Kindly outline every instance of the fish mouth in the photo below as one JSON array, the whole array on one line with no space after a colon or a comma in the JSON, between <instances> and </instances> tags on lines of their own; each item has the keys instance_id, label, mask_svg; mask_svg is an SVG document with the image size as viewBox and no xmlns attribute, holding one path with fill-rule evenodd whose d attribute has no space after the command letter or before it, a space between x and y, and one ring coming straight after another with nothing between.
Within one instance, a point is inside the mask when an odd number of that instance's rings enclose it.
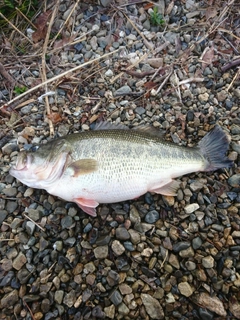
<instances>
[{"instance_id":1,"label":"fish mouth","mask_svg":"<svg viewBox=\"0 0 240 320\"><path fill-rule=\"evenodd\" d=\"M29 166L32 162L32 158L31 155L28 155L24 153L22 154L21 154L17 157L16 162L12 167L11 169L18 171L23 171L27 170Z\"/></svg>"}]
</instances>

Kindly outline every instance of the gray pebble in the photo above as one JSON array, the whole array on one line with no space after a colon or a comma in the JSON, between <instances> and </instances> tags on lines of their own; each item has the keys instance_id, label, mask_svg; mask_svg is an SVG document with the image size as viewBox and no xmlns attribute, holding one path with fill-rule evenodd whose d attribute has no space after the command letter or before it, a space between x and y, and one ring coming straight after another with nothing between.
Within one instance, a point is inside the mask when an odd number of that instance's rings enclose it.
<instances>
[{"instance_id":1,"label":"gray pebble","mask_svg":"<svg viewBox=\"0 0 240 320\"><path fill-rule=\"evenodd\" d=\"M71 227L73 224L73 218L70 216L67 215L61 219L61 225L63 229L67 229Z\"/></svg>"},{"instance_id":2,"label":"gray pebble","mask_svg":"<svg viewBox=\"0 0 240 320\"><path fill-rule=\"evenodd\" d=\"M114 96L122 95L126 95L132 92L132 90L128 85L124 85L126 86L123 86L118 89L114 92Z\"/></svg>"},{"instance_id":3,"label":"gray pebble","mask_svg":"<svg viewBox=\"0 0 240 320\"><path fill-rule=\"evenodd\" d=\"M153 211L148 212L145 217L145 222L150 223L148 224L152 224L154 223L158 220L159 220L160 217L158 212L155 210L151 210Z\"/></svg>"},{"instance_id":4,"label":"gray pebble","mask_svg":"<svg viewBox=\"0 0 240 320\"><path fill-rule=\"evenodd\" d=\"M173 251L176 252L181 252L179 251L184 250L190 247L190 243L185 241L186 242L179 242L173 245Z\"/></svg>"},{"instance_id":5,"label":"gray pebble","mask_svg":"<svg viewBox=\"0 0 240 320\"><path fill-rule=\"evenodd\" d=\"M127 228L122 227L118 227L116 230L116 238L120 240L128 240L130 238L130 234L129 233L126 229Z\"/></svg>"},{"instance_id":6,"label":"gray pebble","mask_svg":"<svg viewBox=\"0 0 240 320\"><path fill-rule=\"evenodd\" d=\"M119 291L118 290L114 290L110 295L109 298L112 303L116 306L118 306L122 301L122 297Z\"/></svg>"}]
</instances>

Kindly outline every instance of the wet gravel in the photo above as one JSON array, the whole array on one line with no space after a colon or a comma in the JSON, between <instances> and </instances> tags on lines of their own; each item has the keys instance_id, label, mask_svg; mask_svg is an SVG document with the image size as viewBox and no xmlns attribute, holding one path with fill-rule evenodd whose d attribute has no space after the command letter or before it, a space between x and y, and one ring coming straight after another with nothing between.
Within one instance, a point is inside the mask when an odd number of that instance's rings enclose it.
<instances>
[{"instance_id":1,"label":"wet gravel","mask_svg":"<svg viewBox=\"0 0 240 320\"><path fill-rule=\"evenodd\" d=\"M221 15L221 2L216 12L197 0L182 2L158 1L159 12L163 13L165 25L153 26L150 18L151 10L141 3L127 5L121 2L117 5L109 0L101 0L99 4L79 4L69 22L70 29L66 28L64 37L70 37L69 30L74 30L83 40L73 45L61 48L48 56L48 79L66 70L116 50L113 54L86 67L51 88L55 93L48 97L56 136L63 136L71 132L91 130L99 120L107 120L133 127L142 124L150 124L163 132L164 139L183 145L194 146L217 122L228 134L230 142L229 158L234 161L234 168L205 173L195 173L178 179L181 183L176 197L159 195L148 193L136 200L117 204L99 205L97 218L89 217L74 204L65 202L42 191L30 188L22 184L9 175L10 164L16 157L20 149L29 148L36 143L44 143L51 138L44 103L37 100L44 91L35 92L31 97L35 100L9 113L1 113L1 124L0 193L0 319L12 320L17 319L75 319L240 319L240 172L239 168L240 140L240 85L236 67L223 72L221 68L236 58L231 44L239 47L237 40L227 33L222 37L218 29L206 36L211 25L217 26L220 22L222 30L234 26L233 34L240 39L239 17L235 14L239 4L234 0L224 21ZM28 69L13 68L10 75L30 88L40 81L40 71L36 60L31 61L24 57ZM59 11L53 27L56 31L68 17L74 4L69 1L60 2ZM10 100L10 90L0 84L0 95L3 102ZM204 50L214 48L208 57L203 55Z\"/></svg>"}]
</instances>

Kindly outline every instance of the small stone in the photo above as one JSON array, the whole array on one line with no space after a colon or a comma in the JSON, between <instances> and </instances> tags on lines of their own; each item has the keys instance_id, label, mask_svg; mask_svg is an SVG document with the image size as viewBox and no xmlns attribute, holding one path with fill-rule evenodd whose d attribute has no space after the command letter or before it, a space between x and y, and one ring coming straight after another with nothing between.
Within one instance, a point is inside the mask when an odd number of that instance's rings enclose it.
<instances>
[{"instance_id":1,"label":"small stone","mask_svg":"<svg viewBox=\"0 0 240 320\"><path fill-rule=\"evenodd\" d=\"M185 241L181 242L179 242L173 245L173 251L176 252L181 252L179 251L184 250L190 247L190 243Z\"/></svg>"},{"instance_id":2,"label":"small stone","mask_svg":"<svg viewBox=\"0 0 240 320\"><path fill-rule=\"evenodd\" d=\"M231 176L228 180L228 182L232 187L239 188L240 184L240 172L239 174L235 174Z\"/></svg>"},{"instance_id":3,"label":"small stone","mask_svg":"<svg viewBox=\"0 0 240 320\"><path fill-rule=\"evenodd\" d=\"M124 247L118 240L114 240L112 243L111 247L114 253L118 256L119 256L125 252L125 248Z\"/></svg>"},{"instance_id":4,"label":"small stone","mask_svg":"<svg viewBox=\"0 0 240 320\"><path fill-rule=\"evenodd\" d=\"M119 282L119 278L120 278L118 273L116 271L112 270L110 270L108 274L106 279L107 279L108 284L112 287L118 284Z\"/></svg>"},{"instance_id":5,"label":"small stone","mask_svg":"<svg viewBox=\"0 0 240 320\"><path fill-rule=\"evenodd\" d=\"M39 251L43 251L48 247L49 243L47 240L42 237L41 236L39 243Z\"/></svg>"},{"instance_id":6,"label":"small stone","mask_svg":"<svg viewBox=\"0 0 240 320\"><path fill-rule=\"evenodd\" d=\"M107 307L104 308L104 312L107 318L114 319L115 317L115 307L113 303L111 306Z\"/></svg>"},{"instance_id":7,"label":"small stone","mask_svg":"<svg viewBox=\"0 0 240 320\"><path fill-rule=\"evenodd\" d=\"M162 308L158 300L154 298L151 295L143 293L141 295L141 299L143 304L145 307L146 311L151 318L152 319L164 319L164 313Z\"/></svg>"},{"instance_id":8,"label":"small stone","mask_svg":"<svg viewBox=\"0 0 240 320\"><path fill-rule=\"evenodd\" d=\"M125 85L126 86L123 86L118 89L114 92L114 96L122 95L126 95L132 92L132 90L129 86Z\"/></svg>"},{"instance_id":9,"label":"small stone","mask_svg":"<svg viewBox=\"0 0 240 320\"><path fill-rule=\"evenodd\" d=\"M15 305L19 299L18 292L17 290L12 290L12 291L4 295L2 299L1 300L1 308L9 308Z\"/></svg>"},{"instance_id":10,"label":"small stone","mask_svg":"<svg viewBox=\"0 0 240 320\"><path fill-rule=\"evenodd\" d=\"M34 221L38 221L41 217L42 215L40 211L35 209L29 208L28 208L27 212L27 216L33 220Z\"/></svg>"},{"instance_id":11,"label":"small stone","mask_svg":"<svg viewBox=\"0 0 240 320\"><path fill-rule=\"evenodd\" d=\"M100 246L96 247L93 251L96 259L103 259L107 258L108 254L108 245L104 245L106 246Z\"/></svg>"},{"instance_id":12,"label":"small stone","mask_svg":"<svg viewBox=\"0 0 240 320\"><path fill-rule=\"evenodd\" d=\"M185 210L186 214L190 214L199 209L199 204L197 203L193 203L189 204L184 207L184 212Z\"/></svg>"},{"instance_id":13,"label":"small stone","mask_svg":"<svg viewBox=\"0 0 240 320\"><path fill-rule=\"evenodd\" d=\"M113 75L113 71L109 69L105 72L105 76L110 77L114 76Z\"/></svg>"},{"instance_id":14,"label":"small stone","mask_svg":"<svg viewBox=\"0 0 240 320\"><path fill-rule=\"evenodd\" d=\"M128 295L132 293L132 288L128 285L126 283L122 283L119 285L119 289L122 295Z\"/></svg>"},{"instance_id":15,"label":"small stone","mask_svg":"<svg viewBox=\"0 0 240 320\"><path fill-rule=\"evenodd\" d=\"M138 211L135 206L131 206L130 209L130 221L134 224L138 222L140 223L141 221L141 219Z\"/></svg>"},{"instance_id":16,"label":"small stone","mask_svg":"<svg viewBox=\"0 0 240 320\"><path fill-rule=\"evenodd\" d=\"M128 240L130 238L130 234L129 233L126 229L127 228L122 227L118 227L116 230L116 238L120 240Z\"/></svg>"},{"instance_id":17,"label":"small stone","mask_svg":"<svg viewBox=\"0 0 240 320\"><path fill-rule=\"evenodd\" d=\"M203 103L207 102L209 98L209 94L206 92L202 94L200 94L199 93L198 98L201 103Z\"/></svg>"},{"instance_id":18,"label":"small stone","mask_svg":"<svg viewBox=\"0 0 240 320\"><path fill-rule=\"evenodd\" d=\"M216 97L217 95L217 100L221 102L223 102L228 96L228 92L225 90L221 90L223 91L217 92Z\"/></svg>"},{"instance_id":19,"label":"small stone","mask_svg":"<svg viewBox=\"0 0 240 320\"><path fill-rule=\"evenodd\" d=\"M185 265L187 269L187 270L192 271L196 269L196 263L192 261L186 261Z\"/></svg>"},{"instance_id":20,"label":"small stone","mask_svg":"<svg viewBox=\"0 0 240 320\"><path fill-rule=\"evenodd\" d=\"M200 248L202 244L202 241L200 237L197 237L193 239L192 242L193 249L195 250Z\"/></svg>"},{"instance_id":21,"label":"small stone","mask_svg":"<svg viewBox=\"0 0 240 320\"><path fill-rule=\"evenodd\" d=\"M85 264L84 268L84 272L87 273L95 273L93 272L97 269L96 268L93 262L88 262L90 263Z\"/></svg>"},{"instance_id":22,"label":"small stone","mask_svg":"<svg viewBox=\"0 0 240 320\"><path fill-rule=\"evenodd\" d=\"M118 307L118 310L119 314L124 315L128 315L130 310L129 309L125 304L125 303L122 302Z\"/></svg>"},{"instance_id":23,"label":"small stone","mask_svg":"<svg viewBox=\"0 0 240 320\"><path fill-rule=\"evenodd\" d=\"M63 303L67 305L70 309L73 306L76 300L76 295L75 290L71 290L70 292L65 294L63 301Z\"/></svg>"},{"instance_id":24,"label":"small stone","mask_svg":"<svg viewBox=\"0 0 240 320\"><path fill-rule=\"evenodd\" d=\"M17 257L13 260L13 264L12 265L14 269L19 270L24 266L22 265L25 265L27 261L26 256L21 252L20 252Z\"/></svg>"},{"instance_id":25,"label":"small stone","mask_svg":"<svg viewBox=\"0 0 240 320\"><path fill-rule=\"evenodd\" d=\"M43 298L41 305L41 309L44 314L48 312L50 310L51 304L49 299L45 298L44 300Z\"/></svg>"},{"instance_id":26,"label":"small stone","mask_svg":"<svg viewBox=\"0 0 240 320\"><path fill-rule=\"evenodd\" d=\"M196 295L196 300L198 304L199 305L204 307L220 316L225 317L227 316L227 313L223 304L223 303L218 297L209 295L208 293L202 292L198 295Z\"/></svg>"},{"instance_id":27,"label":"small stone","mask_svg":"<svg viewBox=\"0 0 240 320\"><path fill-rule=\"evenodd\" d=\"M67 229L71 227L73 224L73 218L70 216L67 215L61 219L61 225L63 229Z\"/></svg>"},{"instance_id":28,"label":"small stone","mask_svg":"<svg viewBox=\"0 0 240 320\"><path fill-rule=\"evenodd\" d=\"M116 306L118 306L121 302L122 304L122 297L119 291L118 290L114 290L112 294L110 294L109 298L112 303Z\"/></svg>"},{"instance_id":29,"label":"small stone","mask_svg":"<svg viewBox=\"0 0 240 320\"><path fill-rule=\"evenodd\" d=\"M136 231L132 229L128 230L128 231L130 235L131 242L134 244L138 244L141 240L140 234Z\"/></svg>"},{"instance_id":30,"label":"small stone","mask_svg":"<svg viewBox=\"0 0 240 320\"><path fill-rule=\"evenodd\" d=\"M62 304L64 293L64 291L62 290L56 290L54 295L54 299L56 303L61 304Z\"/></svg>"},{"instance_id":31,"label":"small stone","mask_svg":"<svg viewBox=\"0 0 240 320\"><path fill-rule=\"evenodd\" d=\"M5 219L8 213L8 211L6 210L0 210L0 226Z\"/></svg>"},{"instance_id":32,"label":"small stone","mask_svg":"<svg viewBox=\"0 0 240 320\"><path fill-rule=\"evenodd\" d=\"M2 191L2 193L6 195L8 197L15 197L17 194L17 189L14 187L10 187L8 188L4 188Z\"/></svg>"},{"instance_id":33,"label":"small stone","mask_svg":"<svg viewBox=\"0 0 240 320\"><path fill-rule=\"evenodd\" d=\"M145 222L152 224L156 222L160 218L159 213L155 210L151 210L153 211L148 212L145 217Z\"/></svg>"},{"instance_id":34,"label":"small stone","mask_svg":"<svg viewBox=\"0 0 240 320\"><path fill-rule=\"evenodd\" d=\"M178 284L178 288L181 294L187 297L191 296L193 293L194 292L192 288L189 284L188 282L182 282Z\"/></svg>"},{"instance_id":35,"label":"small stone","mask_svg":"<svg viewBox=\"0 0 240 320\"><path fill-rule=\"evenodd\" d=\"M35 228L35 224L31 221L27 221L26 224L26 230L29 235L32 235L34 232Z\"/></svg>"},{"instance_id":36,"label":"small stone","mask_svg":"<svg viewBox=\"0 0 240 320\"><path fill-rule=\"evenodd\" d=\"M202 182L201 184L201 182L196 180L197 181L193 181L190 185L190 187L191 191L195 192L199 192L203 187L204 186Z\"/></svg>"},{"instance_id":37,"label":"small stone","mask_svg":"<svg viewBox=\"0 0 240 320\"><path fill-rule=\"evenodd\" d=\"M213 318L213 313L208 310L204 308L199 308L199 314L202 320L212 320Z\"/></svg>"},{"instance_id":38,"label":"small stone","mask_svg":"<svg viewBox=\"0 0 240 320\"><path fill-rule=\"evenodd\" d=\"M202 260L202 265L206 268L213 268L214 266L214 259L213 257L209 255L209 256L204 257Z\"/></svg>"}]
</instances>

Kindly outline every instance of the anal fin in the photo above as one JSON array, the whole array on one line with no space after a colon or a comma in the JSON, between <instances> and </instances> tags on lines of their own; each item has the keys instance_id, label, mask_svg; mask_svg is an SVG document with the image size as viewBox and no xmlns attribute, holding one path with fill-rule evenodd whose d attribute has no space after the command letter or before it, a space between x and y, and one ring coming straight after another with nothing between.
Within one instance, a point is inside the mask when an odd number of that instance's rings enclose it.
<instances>
[{"instance_id":1,"label":"anal fin","mask_svg":"<svg viewBox=\"0 0 240 320\"><path fill-rule=\"evenodd\" d=\"M74 198L73 201L78 204L79 207L86 213L93 217L95 217L97 216L96 211L96 207L100 204L97 201L89 199L79 198Z\"/></svg>"},{"instance_id":2,"label":"anal fin","mask_svg":"<svg viewBox=\"0 0 240 320\"><path fill-rule=\"evenodd\" d=\"M176 196L178 190L180 186L180 182L178 182L175 180L170 180L172 181L168 182L160 187L158 187L154 188L148 191L152 192L156 192L155 193L164 195L169 196Z\"/></svg>"}]
</instances>

